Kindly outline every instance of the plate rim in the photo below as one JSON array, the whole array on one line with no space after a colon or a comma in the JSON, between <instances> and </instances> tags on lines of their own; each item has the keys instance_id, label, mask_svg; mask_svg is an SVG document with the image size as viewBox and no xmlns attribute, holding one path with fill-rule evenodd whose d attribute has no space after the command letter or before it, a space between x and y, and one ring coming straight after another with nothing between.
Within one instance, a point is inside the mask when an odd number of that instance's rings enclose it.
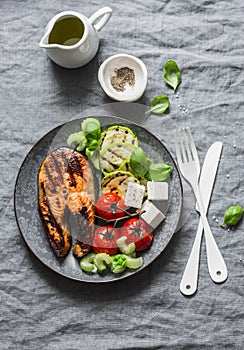
<instances>
[{"instance_id":1,"label":"plate rim","mask_svg":"<svg viewBox=\"0 0 244 350\"><path fill-rule=\"evenodd\" d=\"M148 263L140 268L135 270L131 274L123 275L106 280L83 280L66 274L60 271L55 270L52 266L50 266L37 255L34 251L31 246L26 239L21 229L18 218L17 209L17 201L16 197L17 193L17 187L20 175L24 166L26 161L31 153L38 145L40 143L51 133L56 131L56 130L60 129L68 123L79 121L77 120L87 119L88 117L83 117L72 119L57 126L47 132L41 137L38 140L30 149L27 153L22 162L18 171L15 182L14 191L14 211L15 217L19 231L25 243L28 248L32 253L41 263L52 271L65 278L75 281L83 283L94 284L104 284L118 282L126 279L136 275L140 273L153 264L163 253L171 241L176 231L180 218L182 210L183 204L183 186L179 170L175 160L172 155L168 148L153 132L142 125L140 125L130 120L115 116L104 115L95 117L99 119L102 118L115 118L120 121L128 124L132 124L140 128L150 135L151 137L155 139L163 146L165 150L168 154L172 161L178 177L180 188L180 192L181 196L180 201L180 209L179 213L174 229L163 250ZM93 117L95 116L88 116Z\"/></svg>"}]
</instances>

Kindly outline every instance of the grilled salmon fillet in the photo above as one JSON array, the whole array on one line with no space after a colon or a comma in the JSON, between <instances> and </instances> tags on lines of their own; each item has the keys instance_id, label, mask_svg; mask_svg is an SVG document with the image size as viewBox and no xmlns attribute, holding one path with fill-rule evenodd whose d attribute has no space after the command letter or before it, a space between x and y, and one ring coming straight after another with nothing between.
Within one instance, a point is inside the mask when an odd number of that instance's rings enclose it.
<instances>
[{"instance_id":1,"label":"grilled salmon fillet","mask_svg":"<svg viewBox=\"0 0 244 350\"><path fill-rule=\"evenodd\" d=\"M68 252L71 246L71 233L72 227L76 229L79 248L79 257L89 252L93 237L95 210L94 206L95 196L93 177L91 169L86 159L79 153L71 149L65 147L61 147L47 155L40 168L38 178L39 212L46 228L47 235L51 246L55 254L59 257L64 257ZM78 250L76 246L74 253Z\"/></svg>"}]
</instances>

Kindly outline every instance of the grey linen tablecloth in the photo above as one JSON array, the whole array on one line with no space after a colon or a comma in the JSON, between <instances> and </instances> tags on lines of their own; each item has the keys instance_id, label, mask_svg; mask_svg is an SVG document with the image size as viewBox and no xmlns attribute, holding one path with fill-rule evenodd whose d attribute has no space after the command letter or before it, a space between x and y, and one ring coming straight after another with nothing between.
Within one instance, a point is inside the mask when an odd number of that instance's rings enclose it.
<instances>
[{"instance_id":1,"label":"grey linen tablecloth","mask_svg":"<svg viewBox=\"0 0 244 350\"><path fill-rule=\"evenodd\" d=\"M244 5L242 0L224 1L213 0L185 1L168 0L130 1L102 1L14 0L1 0L0 63L1 80L0 89L0 207L1 241L0 278L1 312L0 317L0 349L221 349L244 349L244 246L243 223L229 232L220 228L215 216L221 223L224 211L232 204L243 204L243 165L244 61L243 18ZM229 278L224 284L218 285L213 283L208 274L204 241L203 240L198 291L191 299L180 294L179 285L197 229L199 218L193 209L183 228L176 233L165 251L152 265L137 275L123 281L105 285L89 285L66 279L45 267L29 250L24 242L16 224L13 199L15 180L23 159L34 144L51 129L77 116L81 116L84 109L112 102L104 94L98 82L97 72L100 65L107 57L117 53L126 53L136 55L144 61L148 70L148 86L139 103L148 105L155 95L167 94L172 102L168 116L179 127L190 126L197 144L201 164L209 146L215 141L223 141L223 152L208 215L216 240L228 266ZM55 65L48 58L44 50L39 49L38 43L50 18L58 12L69 9L79 11L88 16L106 4L113 9L112 19L100 33L100 48L96 57L85 67L75 70L66 70ZM162 69L164 62L173 58L181 68L182 82L176 94L164 84ZM155 133L165 132L163 116L150 116L144 124Z\"/></svg>"}]
</instances>

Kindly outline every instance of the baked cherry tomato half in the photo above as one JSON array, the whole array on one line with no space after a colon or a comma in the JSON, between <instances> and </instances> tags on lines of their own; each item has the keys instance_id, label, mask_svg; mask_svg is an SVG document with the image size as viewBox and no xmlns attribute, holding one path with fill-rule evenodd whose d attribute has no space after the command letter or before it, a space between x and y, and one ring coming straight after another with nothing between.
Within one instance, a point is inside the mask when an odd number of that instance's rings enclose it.
<instances>
[{"instance_id":1,"label":"baked cherry tomato half","mask_svg":"<svg viewBox=\"0 0 244 350\"><path fill-rule=\"evenodd\" d=\"M95 232L92 247L95 253L106 253L110 255L113 255L118 253L117 240L119 237L119 230L111 226L100 226Z\"/></svg>"},{"instance_id":2,"label":"baked cherry tomato half","mask_svg":"<svg viewBox=\"0 0 244 350\"><path fill-rule=\"evenodd\" d=\"M131 218L125 222L121 229L120 236L126 236L127 238L126 243L129 244L133 242L135 243L135 250L137 251L141 251L149 247L152 242L153 238L152 229L146 223L146 222L141 219L135 218Z\"/></svg>"},{"instance_id":3,"label":"baked cherry tomato half","mask_svg":"<svg viewBox=\"0 0 244 350\"><path fill-rule=\"evenodd\" d=\"M115 193L111 192L103 195L97 200L96 205L96 209L98 216L106 220L114 220L123 217L126 213L125 211L127 207L125 206L124 201L120 196Z\"/></svg>"}]
</instances>

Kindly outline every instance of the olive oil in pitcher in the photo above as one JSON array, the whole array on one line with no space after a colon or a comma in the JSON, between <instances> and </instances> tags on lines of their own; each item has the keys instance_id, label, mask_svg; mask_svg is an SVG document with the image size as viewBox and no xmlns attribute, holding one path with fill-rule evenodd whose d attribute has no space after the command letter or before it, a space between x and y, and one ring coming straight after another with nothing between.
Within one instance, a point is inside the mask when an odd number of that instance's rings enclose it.
<instances>
[{"instance_id":1,"label":"olive oil in pitcher","mask_svg":"<svg viewBox=\"0 0 244 350\"><path fill-rule=\"evenodd\" d=\"M51 32L48 40L49 44L58 44L63 45L70 46L74 45L80 41L84 34L84 25L82 21L78 18L74 16L70 16L68 17L64 17L59 20L55 23Z\"/></svg>"},{"instance_id":2,"label":"olive oil in pitcher","mask_svg":"<svg viewBox=\"0 0 244 350\"><path fill-rule=\"evenodd\" d=\"M39 47L45 49L50 59L58 65L65 68L75 68L82 67L93 59L97 52L99 47L99 37L98 33L105 25L111 16L112 12L111 8L105 7L96 11L93 15L88 18L79 12L73 11L63 11L55 15L48 23L45 29L45 33L39 43Z\"/></svg>"}]
</instances>

